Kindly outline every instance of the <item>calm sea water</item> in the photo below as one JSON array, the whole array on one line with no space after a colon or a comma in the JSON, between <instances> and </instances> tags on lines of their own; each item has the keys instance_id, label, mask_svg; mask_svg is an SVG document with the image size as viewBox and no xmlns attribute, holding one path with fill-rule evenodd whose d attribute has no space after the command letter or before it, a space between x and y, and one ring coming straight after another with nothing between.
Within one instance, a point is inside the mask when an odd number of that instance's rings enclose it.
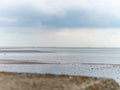
<instances>
[{"instance_id":1,"label":"calm sea water","mask_svg":"<svg viewBox=\"0 0 120 90\"><path fill-rule=\"evenodd\" d=\"M45 62L54 62L58 63L56 62L65 63L99 63L116 64L120 64L120 48L10 48L4 49L6 48L1 48L0 50L10 50L8 51L13 50L32 50L45 51L47 52L32 52L34 53L27 51L29 52L18 52L20 53L13 52L9 53L5 52L0 52L0 59L3 60L3 59L6 60L23 60Z\"/></svg>"},{"instance_id":2,"label":"calm sea water","mask_svg":"<svg viewBox=\"0 0 120 90\"><path fill-rule=\"evenodd\" d=\"M120 48L0 48L0 60L6 61L5 60L27 61L43 62L48 63L55 63L53 64L0 64L0 69L1 71L18 72L38 73L47 73L60 74L79 75L91 76L102 77L112 78L119 82L120 84ZM26 50L23 53L22 51ZM85 63L87 64L82 64ZM33 49L33 53L32 51ZM17 52L15 52L16 50ZM18 52L19 50L20 52ZM59 64L60 63L62 64Z\"/></svg>"}]
</instances>

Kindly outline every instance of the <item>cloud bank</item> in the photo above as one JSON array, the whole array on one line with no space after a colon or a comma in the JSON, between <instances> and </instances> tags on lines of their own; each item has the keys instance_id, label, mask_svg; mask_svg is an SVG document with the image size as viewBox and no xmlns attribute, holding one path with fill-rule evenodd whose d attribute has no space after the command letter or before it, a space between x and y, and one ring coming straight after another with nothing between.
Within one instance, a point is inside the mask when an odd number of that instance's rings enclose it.
<instances>
[{"instance_id":1,"label":"cloud bank","mask_svg":"<svg viewBox=\"0 0 120 90\"><path fill-rule=\"evenodd\" d=\"M80 47L119 47L120 45L119 39L120 37L120 14L119 10L120 6L120 1L118 0L65 0L0 0L0 46L51 46L55 47L53 46Z\"/></svg>"},{"instance_id":2,"label":"cloud bank","mask_svg":"<svg viewBox=\"0 0 120 90\"><path fill-rule=\"evenodd\" d=\"M45 32L44 31L40 33L35 34L37 33L28 34L21 32L23 33L5 33L4 30L0 32L0 46L32 46L51 47L119 47L120 45L120 30L118 29L86 29L82 28L80 29L61 29L54 31L49 31L49 30Z\"/></svg>"},{"instance_id":3,"label":"cloud bank","mask_svg":"<svg viewBox=\"0 0 120 90\"><path fill-rule=\"evenodd\" d=\"M108 27L107 28L111 27L116 28L120 27L120 21L119 23L120 18L120 14L119 10L120 6L120 1L118 0L95 0L53 0L11 0L1 0L0 7L0 24L1 28L2 26L27 27L34 26L39 24L49 28L70 28L68 27L75 28L86 27L99 28L103 27L104 28ZM16 21L18 22L15 22Z\"/></svg>"}]
</instances>

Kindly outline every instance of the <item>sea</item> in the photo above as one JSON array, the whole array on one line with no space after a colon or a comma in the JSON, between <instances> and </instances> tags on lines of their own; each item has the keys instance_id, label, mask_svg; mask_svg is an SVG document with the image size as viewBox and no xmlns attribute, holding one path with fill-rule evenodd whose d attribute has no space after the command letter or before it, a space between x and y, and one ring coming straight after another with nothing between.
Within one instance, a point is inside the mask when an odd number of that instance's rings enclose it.
<instances>
[{"instance_id":1,"label":"sea","mask_svg":"<svg viewBox=\"0 0 120 90\"><path fill-rule=\"evenodd\" d=\"M0 47L0 71L13 72L17 72L34 73L38 73L42 74L47 73L57 74L61 74L85 76L100 77L107 78L111 78L115 80L120 84L120 48L93 48L85 47L81 48L75 47Z\"/></svg>"}]
</instances>

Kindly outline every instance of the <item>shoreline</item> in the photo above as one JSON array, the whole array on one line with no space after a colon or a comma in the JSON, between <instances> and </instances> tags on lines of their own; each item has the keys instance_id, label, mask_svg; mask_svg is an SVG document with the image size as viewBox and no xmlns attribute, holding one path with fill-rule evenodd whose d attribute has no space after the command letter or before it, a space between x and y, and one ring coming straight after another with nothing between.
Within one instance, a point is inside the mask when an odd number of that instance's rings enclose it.
<instances>
[{"instance_id":1,"label":"shoreline","mask_svg":"<svg viewBox=\"0 0 120 90\"><path fill-rule=\"evenodd\" d=\"M116 64L106 63L83 63L73 62L69 63L65 62L44 62L40 61L26 60L13 60L7 59L3 59L1 60L0 58L0 64L52 64L65 65L72 65L70 64L75 65L99 65L97 66L101 65L105 65L116 66L120 66L120 64Z\"/></svg>"},{"instance_id":2,"label":"shoreline","mask_svg":"<svg viewBox=\"0 0 120 90\"><path fill-rule=\"evenodd\" d=\"M38 74L43 74L48 73L61 75L62 74L72 75L79 76L85 76L101 78L110 78L114 80L120 84L120 79L119 75L120 71L120 65L118 64L103 64L99 63L101 64L91 63L62 63L50 62L52 63L44 62L37 62L36 60L36 62L24 60L23 61L17 60L19 61L15 60L0 60L0 71L11 72L29 73Z\"/></svg>"},{"instance_id":3,"label":"shoreline","mask_svg":"<svg viewBox=\"0 0 120 90\"><path fill-rule=\"evenodd\" d=\"M46 51L34 50L0 50L0 53L56 53L52 51Z\"/></svg>"},{"instance_id":4,"label":"shoreline","mask_svg":"<svg viewBox=\"0 0 120 90\"><path fill-rule=\"evenodd\" d=\"M52 74L37 74L33 73L35 74L29 73L20 73L4 72L0 72L0 90L119 90L120 88L119 84L114 81L114 80L106 78L98 78L94 77L80 76L64 75L65 74L60 75Z\"/></svg>"}]
</instances>

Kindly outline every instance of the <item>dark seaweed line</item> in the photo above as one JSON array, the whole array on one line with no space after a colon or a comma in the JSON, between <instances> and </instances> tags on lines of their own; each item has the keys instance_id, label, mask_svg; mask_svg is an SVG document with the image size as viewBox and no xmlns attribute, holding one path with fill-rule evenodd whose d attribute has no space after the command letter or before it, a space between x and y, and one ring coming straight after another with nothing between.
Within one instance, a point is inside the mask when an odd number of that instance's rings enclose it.
<instances>
[{"instance_id":1,"label":"dark seaweed line","mask_svg":"<svg viewBox=\"0 0 120 90\"><path fill-rule=\"evenodd\" d=\"M54 53L56 52L49 51L45 51L33 50L0 50L0 53Z\"/></svg>"}]
</instances>

